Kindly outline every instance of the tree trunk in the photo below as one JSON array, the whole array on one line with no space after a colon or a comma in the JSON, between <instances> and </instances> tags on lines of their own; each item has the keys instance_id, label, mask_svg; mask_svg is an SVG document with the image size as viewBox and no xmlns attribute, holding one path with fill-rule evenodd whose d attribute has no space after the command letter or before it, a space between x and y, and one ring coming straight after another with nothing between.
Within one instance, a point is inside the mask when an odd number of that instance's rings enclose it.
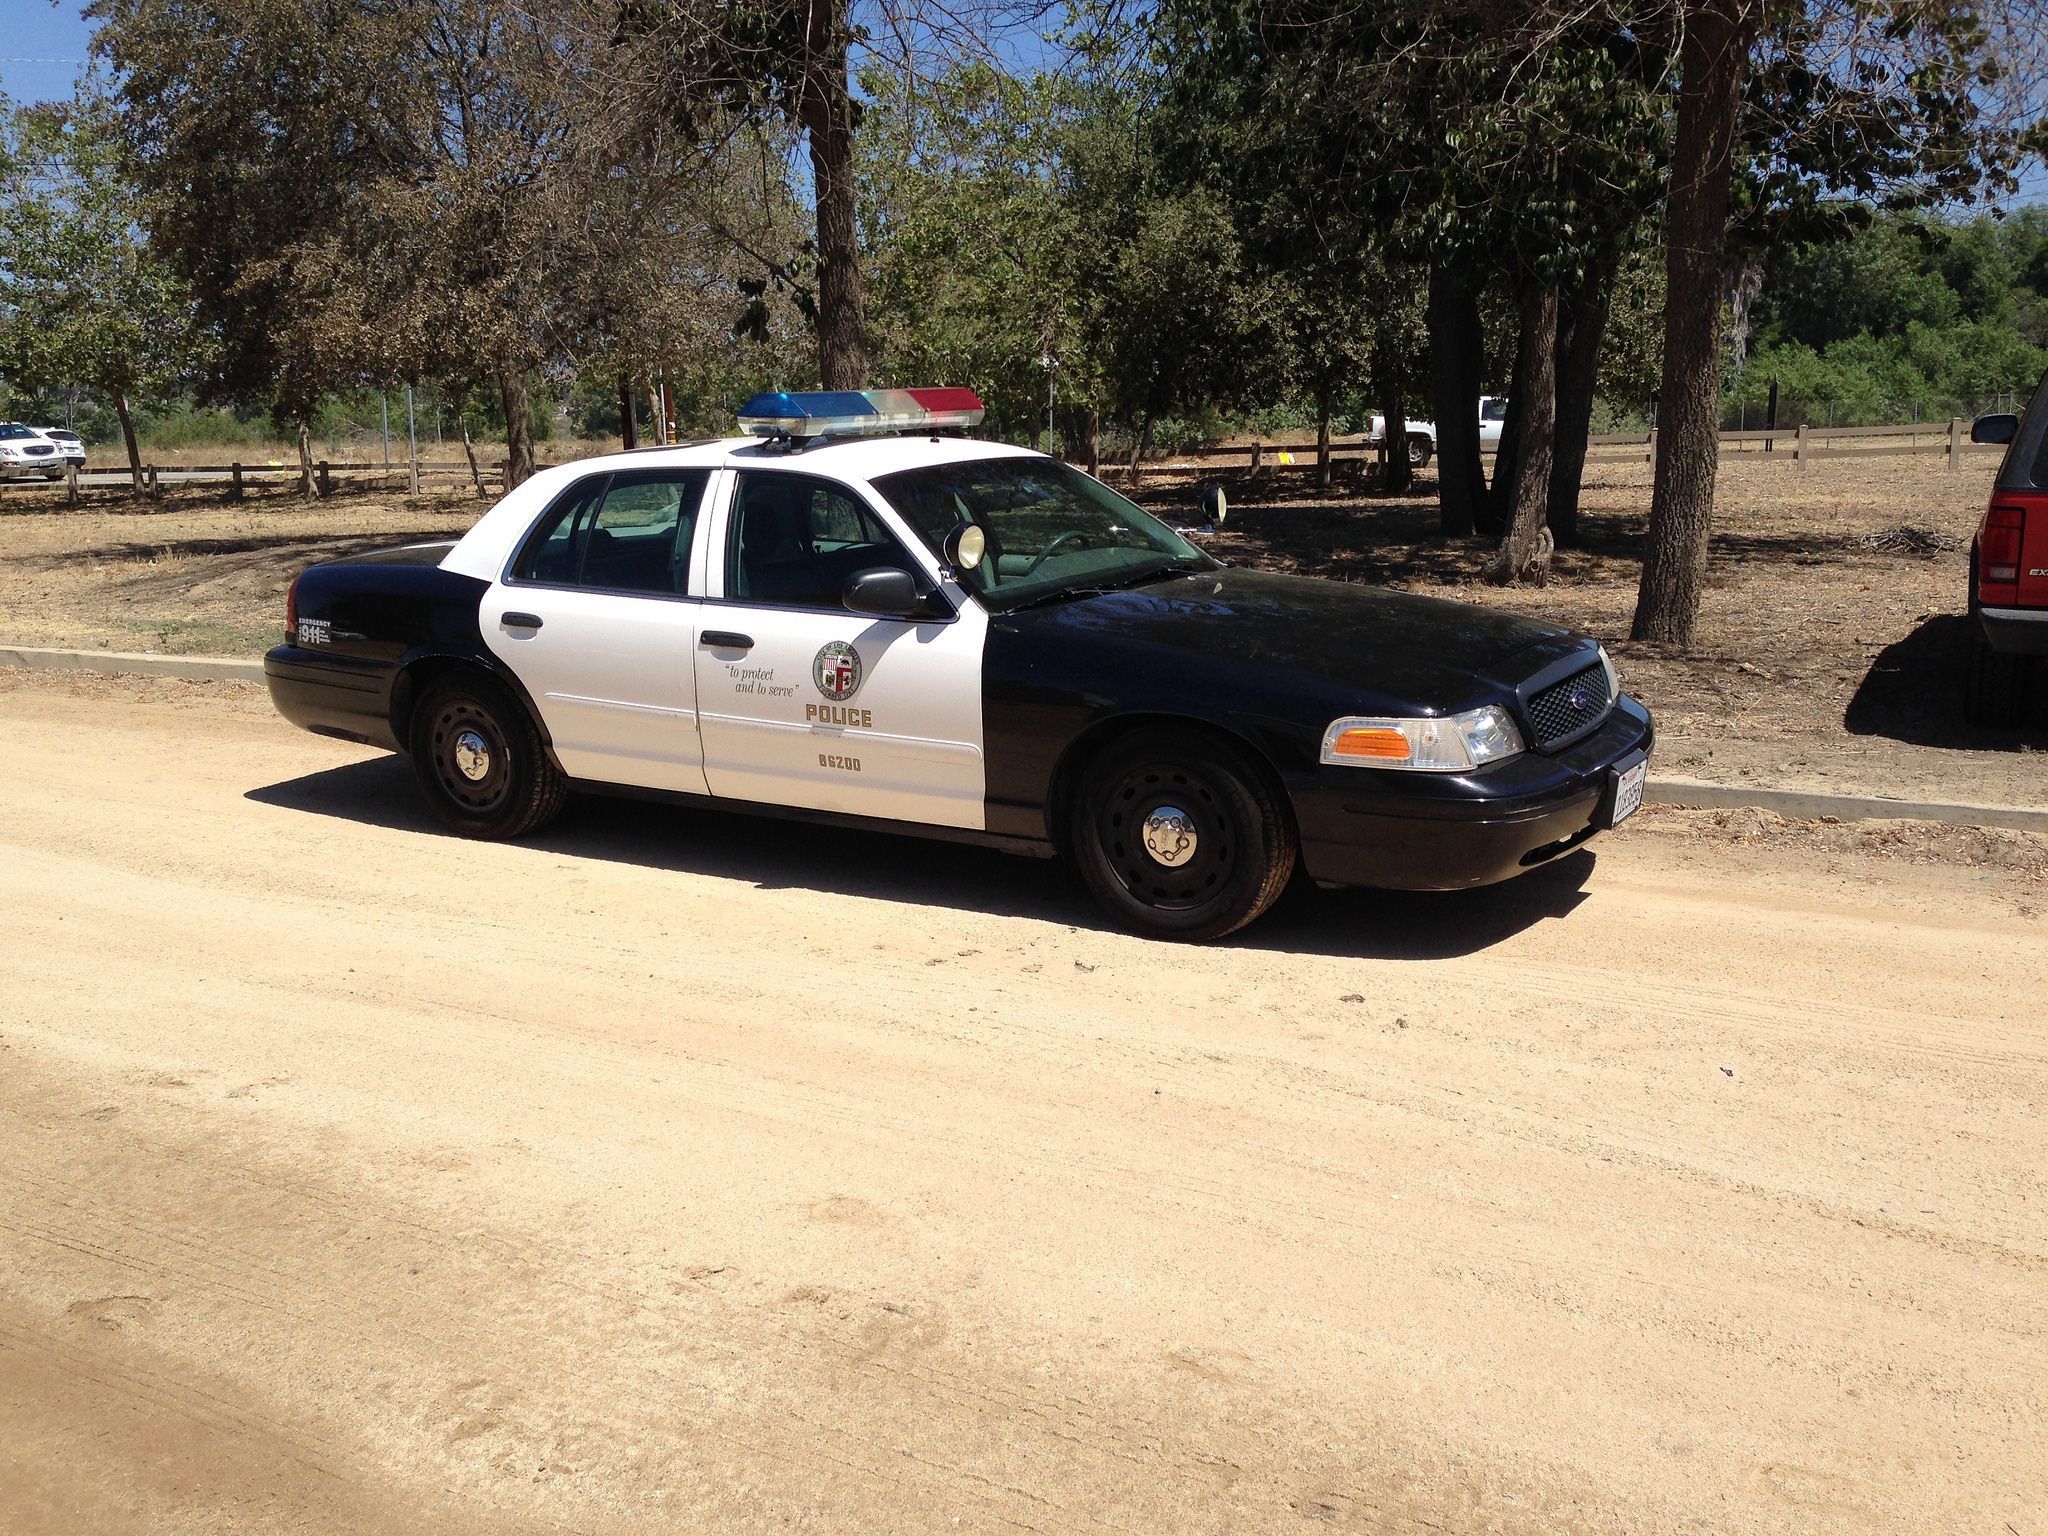
<instances>
[{"instance_id":1,"label":"tree trunk","mask_svg":"<svg viewBox=\"0 0 2048 1536\"><path fill-rule=\"evenodd\" d=\"M807 135L814 182L818 267L817 323L821 385L826 390L858 390L866 387L868 368L855 210L852 104L848 81L846 0L808 0L806 30L806 79L800 100L802 124Z\"/></svg>"},{"instance_id":2,"label":"tree trunk","mask_svg":"<svg viewBox=\"0 0 2048 1536\"><path fill-rule=\"evenodd\" d=\"M314 471L310 450L310 423L302 418L297 424L297 442L300 464L300 490L303 498L309 501L316 499Z\"/></svg>"},{"instance_id":3,"label":"tree trunk","mask_svg":"<svg viewBox=\"0 0 2048 1536\"><path fill-rule=\"evenodd\" d=\"M1664 345L1655 467L1646 554L1631 631L1633 638L1687 647L1693 640L1705 575L1717 462L1721 372L1720 316L1735 123L1748 48L1756 22L1752 0L1706 0L1690 8L1682 45L1674 153L1666 215L1667 277Z\"/></svg>"},{"instance_id":4,"label":"tree trunk","mask_svg":"<svg viewBox=\"0 0 2048 1536\"><path fill-rule=\"evenodd\" d=\"M1375 371L1383 382L1386 398L1383 408L1383 434L1385 453L1382 487L1385 492L1400 494L1413 486L1414 475L1408 451L1403 382L1398 364L1383 356Z\"/></svg>"},{"instance_id":5,"label":"tree trunk","mask_svg":"<svg viewBox=\"0 0 2048 1536\"><path fill-rule=\"evenodd\" d=\"M650 383L647 388L647 393L650 416L650 431L655 445L666 446L668 442L665 414L662 401L662 391L656 384Z\"/></svg>"},{"instance_id":6,"label":"tree trunk","mask_svg":"<svg viewBox=\"0 0 2048 1536\"><path fill-rule=\"evenodd\" d=\"M1512 525L1523 461L1523 399L1531 366L1530 340L1527 325L1519 322L1528 315L1534 278L1525 272L1517 281L1518 340L1509 384L1507 409L1496 451L1492 485L1478 525L1480 533L1493 537L1504 537Z\"/></svg>"},{"instance_id":7,"label":"tree trunk","mask_svg":"<svg viewBox=\"0 0 2048 1536\"><path fill-rule=\"evenodd\" d=\"M1557 288L1531 278L1525 280L1520 308L1526 367L1518 383L1520 418L1518 461L1514 481L1516 492L1509 526L1497 553L1484 570L1486 579L1497 584L1546 581L1553 537L1546 524L1556 426L1556 391L1559 309Z\"/></svg>"},{"instance_id":8,"label":"tree trunk","mask_svg":"<svg viewBox=\"0 0 2048 1536\"><path fill-rule=\"evenodd\" d=\"M471 472L473 483L478 499L483 500L486 495L485 489L473 442L466 421L466 414L458 413L458 418L465 455Z\"/></svg>"},{"instance_id":9,"label":"tree trunk","mask_svg":"<svg viewBox=\"0 0 2048 1536\"><path fill-rule=\"evenodd\" d=\"M515 370L507 369L500 372L500 386L507 433L506 492L515 488L535 473L535 457L528 386L523 375Z\"/></svg>"},{"instance_id":10,"label":"tree trunk","mask_svg":"<svg viewBox=\"0 0 2048 1536\"><path fill-rule=\"evenodd\" d=\"M638 447L637 425L635 417L634 391L630 379L622 373L618 380L618 401L621 413L621 437L623 450L632 450Z\"/></svg>"},{"instance_id":11,"label":"tree trunk","mask_svg":"<svg viewBox=\"0 0 2048 1536\"><path fill-rule=\"evenodd\" d=\"M1319 488L1328 489L1332 483L1332 469L1330 452L1331 402L1328 388L1319 388L1316 396L1317 418L1316 463L1315 483Z\"/></svg>"},{"instance_id":12,"label":"tree trunk","mask_svg":"<svg viewBox=\"0 0 2048 1536\"><path fill-rule=\"evenodd\" d=\"M1148 411L1143 416L1140 434L1134 444L1127 472L1127 483L1133 487L1137 484L1141 461L1150 450L1153 427L1152 414Z\"/></svg>"},{"instance_id":13,"label":"tree trunk","mask_svg":"<svg viewBox=\"0 0 2048 1536\"><path fill-rule=\"evenodd\" d=\"M1091 405L1086 412L1085 440L1088 474L1099 478L1101 468L1101 418L1099 409Z\"/></svg>"},{"instance_id":14,"label":"tree trunk","mask_svg":"<svg viewBox=\"0 0 2048 1536\"><path fill-rule=\"evenodd\" d=\"M145 478L129 401L123 389L110 390L122 431L125 448L129 463L133 488L139 494L145 490Z\"/></svg>"},{"instance_id":15,"label":"tree trunk","mask_svg":"<svg viewBox=\"0 0 2048 1536\"><path fill-rule=\"evenodd\" d=\"M1441 533L1447 537L1468 537L1474 533L1486 488L1480 450L1478 399L1482 368L1482 333L1478 304L1470 285L1449 268L1432 267L1429 278L1428 309L1432 404L1437 432L1437 460Z\"/></svg>"},{"instance_id":16,"label":"tree trunk","mask_svg":"<svg viewBox=\"0 0 2048 1536\"><path fill-rule=\"evenodd\" d=\"M1601 345L1608 317L1614 268L1613 261L1595 262L1580 285L1561 306L1558 323L1555 444L1550 479L1548 522L1558 545L1571 546L1578 544L1578 510L1595 394Z\"/></svg>"},{"instance_id":17,"label":"tree trunk","mask_svg":"<svg viewBox=\"0 0 2048 1536\"><path fill-rule=\"evenodd\" d=\"M1744 252L1727 275L1729 320L1726 350L1726 368L1739 376L1746 363L1751 333L1751 309L1760 292L1764 276L1764 258L1762 250L1752 248Z\"/></svg>"}]
</instances>

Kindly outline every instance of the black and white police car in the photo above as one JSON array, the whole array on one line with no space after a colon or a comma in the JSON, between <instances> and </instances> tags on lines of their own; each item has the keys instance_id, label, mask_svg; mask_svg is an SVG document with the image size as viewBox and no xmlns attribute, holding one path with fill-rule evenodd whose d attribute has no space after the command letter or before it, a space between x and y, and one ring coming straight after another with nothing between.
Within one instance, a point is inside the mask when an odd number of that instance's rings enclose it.
<instances>
[{"instance_id":1,"label":"black and white police car","mask_svg":"<svg viewBox=\"0 0 2048 1536\"><path fill-rule=\"evenodd\" d=\"M983 414L969 390L762 394L743 407L740 439L611 455L543 471L504 498L458 541L396 549L309 568L292 584L284 643L265 658L275 706L304 728L407 753L425 797L447 826L470 837L513 838L549 821L572 788L661 796L1070 856L1099 901L1124 925L1161 938L1214 939L1258 917L1298 868L1322 884L1444 890L1501 881L1624 820L1641 802L1653 726L1592 638L1550 624L1433 598L1227 567L1101 483L1049 456L954 434Z\"/></svg>"}]
</instances>

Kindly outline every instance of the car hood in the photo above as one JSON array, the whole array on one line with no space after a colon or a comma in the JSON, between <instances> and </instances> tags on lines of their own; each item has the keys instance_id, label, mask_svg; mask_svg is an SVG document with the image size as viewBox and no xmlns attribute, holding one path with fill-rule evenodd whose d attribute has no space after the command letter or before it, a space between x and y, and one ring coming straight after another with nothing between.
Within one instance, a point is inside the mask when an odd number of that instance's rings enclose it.
<instances>
[{"instance_id":1,"label":"car hood","mask_svg":"<svg viewBox=\"0 0 2048 1536\"><path fill-rule=\"evenodd\" d=\"M1562 656L1593 648L1589 637L1557 625L1469 604L1369 586L1222 567L1008 616L997 622L1035 626L1043 638L1096 636L1158 652L1171 652L1229 673L1282 674L1424 711L1455 709L1515 685Z\"/></svg>"}]
</instances>

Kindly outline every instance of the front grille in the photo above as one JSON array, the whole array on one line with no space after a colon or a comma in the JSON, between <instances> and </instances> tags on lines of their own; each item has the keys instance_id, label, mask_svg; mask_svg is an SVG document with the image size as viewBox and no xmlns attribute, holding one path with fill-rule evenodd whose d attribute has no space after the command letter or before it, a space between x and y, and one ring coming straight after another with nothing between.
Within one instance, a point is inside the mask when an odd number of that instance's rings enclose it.
<instances>
[{"instance_id":1,"label":"front grille","mask_svg":"<svg viewBox=\"0 0 2048 1536\"><path fill-rule=\"evenodd\" d=\"M1612 705L1605 668L1597 662L1537 692L1528 702L1528 710L1538 749L1549 749L1582 735L1606 716Z\"/></svg>"},{"instance_id":2,"label":"front grille","mask_svg":"<svg viewBox=\"0 0 2048 1536\"><path fill-rule=\"evenodd\" d=\"M25 452L30 455L48 455L56 452L53 447L42 445L27 445Z\"/></svg>"}]
</instances>

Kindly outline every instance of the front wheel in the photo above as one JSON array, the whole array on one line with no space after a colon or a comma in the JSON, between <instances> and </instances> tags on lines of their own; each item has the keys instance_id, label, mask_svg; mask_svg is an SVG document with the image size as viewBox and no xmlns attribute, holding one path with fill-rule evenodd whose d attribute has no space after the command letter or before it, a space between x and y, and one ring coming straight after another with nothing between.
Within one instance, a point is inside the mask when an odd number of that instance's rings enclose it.
<instances>
[{"instance_id":1,"label":"front wheel","mask_svg":"<svg viewBox=\"0 0 2048 1536\"><path fill-rule=\"evenodd\" d=\"M1150 729L1121 739L1107 747L1083 772L1072 808L1068 842L1081 873L1095 898L1122 926L1151 937L1197 942L1221 937L1250 923L1267 909L1282 891L1296 864L1296 837L1286 806L1245 753L1219 740Z\"/></svg>"},{"instance_id":2,"label":"front wheel","mask_svg":"<svg viewBox=\"0 0 2048 1536\"><path fill-rule=\"evenodd\" d=\"M493 840L519 837L554 819L567 799L567 781L548 753L528 713L504 689L482 676L462 675L433 684L414 712L410 752L416 779L429 806L451 830L463 836Z\"/></svg>"},{"instance_id":3,"label":"front wheel","mask_svg":"<svg viewBox=\"0 0 2048 1536\"><path fill-rule=\"evenodd\" d=\"M1433 440L1424 434L1416 433L1408 437L1408 457L1411 467L1419 469L1427 465L1433 455Z\"/></svg>"}]
</instances>

